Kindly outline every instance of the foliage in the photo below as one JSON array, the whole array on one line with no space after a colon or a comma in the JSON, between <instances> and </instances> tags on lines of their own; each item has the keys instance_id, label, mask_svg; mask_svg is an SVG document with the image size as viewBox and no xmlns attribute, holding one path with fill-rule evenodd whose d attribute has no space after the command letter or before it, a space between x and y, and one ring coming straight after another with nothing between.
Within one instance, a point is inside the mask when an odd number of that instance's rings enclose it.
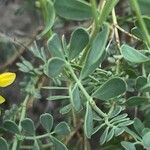
<instances>
[{"instance_id":1,"label":"foliage","mask_svg":"<svg viewBox=\"0 0 150 150\"><path fill-rule=\"evenodd\" d=\"M25 98L21 105L4 112L1 128L0 149L6 150L9 149L15 150L20 149L30 149L41 150L50 148L56 150L79 149L92 149L91 139L99 138L98 142L95 142L98 149L106 150L107 149L119 149L134 150L143 149L150 150L150 126L149 122L150 108L150 41L149 28L146 24L150 24L150 17L146 14L149 10L150 2L147 0L130 0L129 18L121 17L117 19L115 9L118 8L121 1L115 0L100 1L92 0L88 1L82 0L39 0L35 3L43 16L45 28L37 37L38 40L29 48L30 52L34 58L34 61L21 57L21 62L17 62L18 69L24 74L24 78L21 84L23 93ZM27 115L28 105L33 103L33 99L39 99L43 97L42 92L44 90L52 93L43 100L59 104L57 108L59 112L64 120L56 124L54 116L48 112L41 114L38 121L43 130L43 134L38 134L36 125L32 119ZM78 22L78 26L73 28L69 38L65 34L61 37L57 31L57 22L67 22L71 21ZM132 25L132 34L118 25L127 26L129 31L128 19ZM12 140L6 140L4 134L6 131L13 135ZM42 48L39 43L43 40L47 41ZM120 37L125 34L128 38L127 42L125 38ZM32 141L29 145L25 145L27 141ZM66 92L60 95L62 89ZM140 121L141 113L143 117Z\"/></svg>"}]
</instances>

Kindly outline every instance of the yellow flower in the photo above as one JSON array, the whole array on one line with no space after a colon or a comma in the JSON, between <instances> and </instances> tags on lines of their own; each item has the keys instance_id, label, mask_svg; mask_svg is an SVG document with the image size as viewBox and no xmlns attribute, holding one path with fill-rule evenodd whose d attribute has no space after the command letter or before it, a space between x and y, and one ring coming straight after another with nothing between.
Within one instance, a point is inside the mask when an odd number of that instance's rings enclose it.
<instances>
[{"instance_id":1,"label":"yellow flower","mask_svg":"<svg viewBox=\"0 0 150 150\"><path fill-rule=\"evenodd\" d=\"M16 77L16 74L15 73L7 72L6 73L0 74L0 89L2 87L6 87L13 83ZM5 100L1 95L0 98L0 104L2 104Z\"/></svg>"}]
</instances>

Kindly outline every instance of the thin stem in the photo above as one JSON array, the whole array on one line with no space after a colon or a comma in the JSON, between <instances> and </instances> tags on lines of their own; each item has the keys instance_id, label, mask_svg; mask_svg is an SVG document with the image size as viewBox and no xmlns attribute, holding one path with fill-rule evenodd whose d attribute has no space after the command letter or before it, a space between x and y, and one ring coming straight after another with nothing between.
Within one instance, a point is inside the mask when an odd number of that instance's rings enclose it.
<instances>
[{"instance_id":1,"label":"thin stem","mask_svg":"<svg viewBox=\"0 0 150 150\"><path fill-rule=\"evenodd\" d=\"M145 67L144 62L142 65L142 73L145 78L147 78Z\"/></svg>"},{"instance_id":2,"label":"thin stem","mask_svg":"<svg viewBox=\"0 0 150 150\"><path fill-rule=\"evenodd\" d=\"M134 10L136 15L141 29L144 35L144 38L147 43L149 50L150 53L150 38L147 27L146 26L143 20L141 12L138 4L137 0L130 0L131 5L133 10Z\"/></svg>"},{"instance_id":3,"label":"thin stem","mask_svg":"<svg viewBox=\"0 0 150 150\"><path fill-rule=\"evenodd\" d=\"M118 30L119 30L130 37L136 39L134 40L142 41L142 40L130 33L126 31L118 25L115 25Z\"/></svg>"},{"instance_id":4,"label":"thin stem","mask_svg":"<svg viewBox=\"0 0 150 150\"><path fill-rule=\"evenodd\" d=\"M42 89L51 90L68 90L68 87L51 87L47 86L49 87L42 87Z\"/></svg>"},{"instance_id":5,"label":"thin stem","mask_svg":"<svg viewBox=\"0 0 150 150\"><path fill-rule=\"evenodd\" d=\"M145 64L143 62L142 67L142 73L145 78L147 78L147 76L145 68ZM149 100L150 99L150 95L149 92L146 92L146 96Z\"/></svg>"},{"instance_id":6,"label":"thin stem","mask_svg":"<svg viewBox=\"0 0 150 150\"><path fill-rule=\"evenodd\" d=\"M77 123L77 121L74 108L72 106L72 112L73 122L73 126L76 127ZM69 95L70 99L73 99L72 98L72 90L71 92L72 86L72 84L70 84L69 89ZM69 100L71 101L72 104L72 100Z\"/></svg>"},{"instance_id":7,"label":"thin stem","mask_svg":"<svg viewBox=\"0 0 150 150\"><path fill-rule=\"evenodd\" d=\"M115 103L113 102L110 109L108 113L108 116L110 116L114 109L115 105Z\"/></svg>"},{"instance_id":8,"label":"thin stem","mask_svg":"<svg viewBox=\"0 0 150 150\"><path fill-rule=\"evenodd\" d=\"M97 9L97 5L95 0L90 0L90 2L92 6L92 11L95 22L95 29L97 32L98 28L98 23L99 25L98 16Z\"/></svg>"},{"instance_id":9,"label":"thin stem","mask_svg":"<svg viewBox=\"0 0 150 150\"><path fill-rule=\"evenodd\" d=\"M118 30L115 25L118 25L117 21L116 12L115 14L115 9L113 7L112 14L113 24L115 36L117 45L120 50L120 42Z\"/></svg>"},{"instance_id":10,"label":"thin stem","mask_svg":"<svg viewBox=\"0 0 150 150\"><path fill-rule=\"evenodd\" d=\"M101 13L106 2L106 0L100 0L100 2L98 8L99 13L101 14Z\"/></svg>"},{"instance_id":11,"label":"thin stem","mask_svg":"<svg viewBox=\"0 0 150 150\"><path fill-rule=\"evenodd\" d=\"M105 5L104 4L100 14L99 21L99 28L101 28L104 22L104 20L105 22L108 16L111 12L115 5L117 4L118 0L108 0L106 1L107 2L103 1Z\"/></svg>"},{"instance_id":12,"label":"thin stem","mask_svg":"<svg viewBox=\"0 0 150 150\"><path fill-rule=\"evenodd\" d=\"M115 11L115 10L113 7L112 14L113 25L115 37L118 49L119 49L118 54L121 52L119 52L120 50L120 41L118 29L117 30L116 25L118 25L117 19ZM120 60L119 58L116 62L116 74L118 75L120 71Z\"/></svg>"},{"instance_id":13,"label":"thin stem","mask_svg":"<svg viewBox=\"0 0 150 150\"><path fill-rule=\"evenodd\" d=\"M83 138L84 142L84 150L91 150L91 149L88 139L84 133L83 137L84 136Z\"/></svg>"},{"instance_id":14,"label":"thin stem","mask_svg":"<svg viewBox=\"0 0 150 150\"><path fill-rule=\"evenodd\" d=\"M73 122L73 126L76 127L77 123L76 115L75 112L74 108L72 108L72 112Z\"/></svg>"},{"instance_id":15,"label":"thin stem","mask_svg":"<svg viewBox=\"0 0 150 150\"><path fill-rule=\"evenodd\" d=\"M30 96L28 95L27 95L23 103L22 108L23 106L20 119L19 126L20 132L22 130L21 123L24 118L25 118L27 106L28 101Z\"/></svg>"},{"instance_id":16,"label":"thin stem","mask_svg":"<svg viewBox=\"0 0 150 150\"><path fill-rule=\"evenodd\" d=\"M42 135L34 136L36 137L32 136L25 136L24 139L28 140L32 140L45 138L49 136L55 132L50 132L52 133L47 133Z\"/></svg>"},{"instance_id":17,"label":"thin stem","mask_svg":"<svg viewBox=\"0 0 150 150\"><path fill-rule=\"evenodd\" d=\"M21 121L25 118L26 112L26 108L27 110L26 106L28 102L30 96L28 95L27 95L22 105L22 110L20 119L19 124L19 128L20 132L22 129L21 125ZM12 148L12 150L16 150L17 148L18 143L18 139L16 135L15 138Z\"/></svg>"}]
</instances>

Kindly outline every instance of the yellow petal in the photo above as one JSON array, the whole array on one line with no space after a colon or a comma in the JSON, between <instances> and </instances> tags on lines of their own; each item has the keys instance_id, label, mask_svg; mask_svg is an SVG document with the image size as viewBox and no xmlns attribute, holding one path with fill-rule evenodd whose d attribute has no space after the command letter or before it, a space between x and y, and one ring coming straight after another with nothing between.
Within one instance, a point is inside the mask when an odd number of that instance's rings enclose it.
<instances>
[{"instance_id":1,"label":"yellow petal","mask_svg":"<svg viewBox=\"0 0 150 150\"><path fill-rule=\"evenodd\" d=\"M7 73L0 74L0 87L5 87L13 83L16 77L16 74L15 73L5 72Z\"/></svg>"},{"instance_id":2,"label":"yellow petal","mask_svg":"<svg viewBox=\"0 0 150 150\"><path fill-rule=\"evenodd\" d=\"M5 101L5 100L1 95L0 97L0 104L4 103Z\"/></svg>"}]
</instances>

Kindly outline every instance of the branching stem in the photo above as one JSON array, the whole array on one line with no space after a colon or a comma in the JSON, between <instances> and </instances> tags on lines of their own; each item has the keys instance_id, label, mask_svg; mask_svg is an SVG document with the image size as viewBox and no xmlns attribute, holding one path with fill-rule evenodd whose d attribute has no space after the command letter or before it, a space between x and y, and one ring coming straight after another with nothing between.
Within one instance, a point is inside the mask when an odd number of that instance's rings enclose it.
<instances>
[{"instance_id":1,"label":"branching stem","mask_svg":"<svg viewBox=\"0 0 150 150\"><path fill-rule=\"evenodd\" d=\"M99 109L96 104L92 97L89 95L83 86L80 80L78 79L71 66L68 62L66 62L68 69L69 69L72 76L75 81L84 95L87 101L89 101L90 104L94 111L96 112L101 116L105 118L106 116L107 118L107 114L106 114Z\"/></svg>"}]
</instances>

